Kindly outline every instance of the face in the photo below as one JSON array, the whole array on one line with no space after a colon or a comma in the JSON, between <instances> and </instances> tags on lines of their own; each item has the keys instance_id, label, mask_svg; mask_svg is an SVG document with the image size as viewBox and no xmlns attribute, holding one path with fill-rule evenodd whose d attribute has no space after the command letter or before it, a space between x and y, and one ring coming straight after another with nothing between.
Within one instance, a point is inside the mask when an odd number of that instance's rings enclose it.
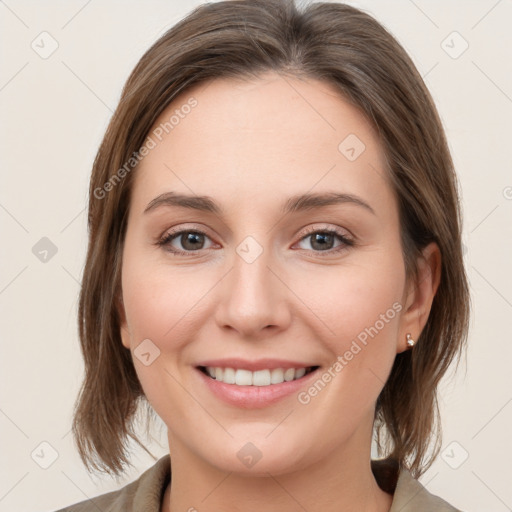
<instances>
[{"instance_id":1,"label":"face","mask_svg":"<svg viewBox=\"0 0 512 512\"><path fill-rule=\"evenodd\" d=\"M405 349L405 332L412 332L407 311L410 303L401 248L397 201L385 175L383 151L371 126L331 85L311 79L306 81L267 74L250 81L219 79L183 92L162 115L149 134L147 147L152 147L135 172L122 264L122 343L132 351L135 368L149 402L168 427L171 450L226 471L281 474L336 456L369 450L375 403L389 373L396 353Z\"/></svg>"}]
</instances>

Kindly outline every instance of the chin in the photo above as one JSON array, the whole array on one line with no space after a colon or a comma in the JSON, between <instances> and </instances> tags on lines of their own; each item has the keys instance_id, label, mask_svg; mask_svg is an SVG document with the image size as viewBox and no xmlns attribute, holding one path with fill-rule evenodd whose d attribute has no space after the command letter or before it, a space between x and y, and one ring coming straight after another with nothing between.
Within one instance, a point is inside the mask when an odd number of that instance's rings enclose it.
<instances>
[{"instance_id":1,"label":"chin","mask_svg":"<svg viewBox=\"0 0 512 512\"><path fill-rule=\"evenodd\" d=\"M273 475L286 474L306 467L308 463L306 453L308 449L304 442L304 437L298 436L295 440L283 430L281 437L274 434L268 436L268 432L264 435L245 435L243 441L233 437L228 444L225 440L215 448L210 444L208 452L202 456L212 465L225 472L231 472L246 476L268 477L269 473ZM211 448L214 448L212 453Z\"/></svg>"}]
</instances>

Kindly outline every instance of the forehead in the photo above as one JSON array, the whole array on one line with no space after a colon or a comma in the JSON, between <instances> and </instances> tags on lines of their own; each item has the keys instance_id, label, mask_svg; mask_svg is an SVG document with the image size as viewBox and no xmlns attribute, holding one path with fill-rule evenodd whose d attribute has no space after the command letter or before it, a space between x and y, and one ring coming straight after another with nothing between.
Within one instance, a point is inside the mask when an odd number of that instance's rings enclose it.
<instances>
[{"instance_id":1,"label":"forehead","mask_svg":"<svg viewBox=\"0 0 512 512\"><path fill-rule=\"evenodd\" d=\"M228 201L281 197L284 191L291 195L311 190L318 191L335 189L370 196L391 192L385 178L382 149L373 127L356 107L349 104L332 84L318 80L285 77L272 72L257 78L245 79L221 78L195 86L180 94L162 113L148 134L154 146L144 158L136 171L134 202L142 196L148 201L164 187L181 192L210 195Z\"/></svg>"}]
</instances>

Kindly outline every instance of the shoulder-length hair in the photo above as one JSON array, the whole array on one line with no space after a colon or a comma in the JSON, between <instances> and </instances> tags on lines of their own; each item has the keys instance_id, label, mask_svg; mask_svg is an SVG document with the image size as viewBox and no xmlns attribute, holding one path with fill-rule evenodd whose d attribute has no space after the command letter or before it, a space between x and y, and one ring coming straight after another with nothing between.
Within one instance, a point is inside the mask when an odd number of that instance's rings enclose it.
<instances>
[{"instance_id":1,"label":"shoulder-length hair","mask_svg":"<svg viewBox=\"0 0 512 512\"><path fill-rule=\"evenodd\" d=\"M131 439L143 446L135 433L134 422L139 405L147 404L128 349L121 344L119 306L122 251L134 174L147 136L159 115L178 94L196 84L222 77L256 77L269 70L285 76L319 79L334 85L342 98L355 106L375 127L386 157L389 177L398 201L402 248L407 278L417 277L416 261L424 247L433 240L438 244L442 258L441 280L429 317L414 349L397 354L389 377L377 401L374 426L380 455L392 457L418 477L429 467L441 447L437 386L453 359L459 360L467 338L470 301L461 245L461 217L456 178L443 127L433 100L414 64L397 40L371 16L351 6L338 3L313 3L299 8L293 0L233 0L202 4L164 34L141 58L124 86L120 102L111 119L93 165L89 195L89 242L79 302L79 334L85 365L85 377L74 409L73 434L81 457L87 468L118 474L129 464L128 443Z\"/></svg>"}]
</instances>

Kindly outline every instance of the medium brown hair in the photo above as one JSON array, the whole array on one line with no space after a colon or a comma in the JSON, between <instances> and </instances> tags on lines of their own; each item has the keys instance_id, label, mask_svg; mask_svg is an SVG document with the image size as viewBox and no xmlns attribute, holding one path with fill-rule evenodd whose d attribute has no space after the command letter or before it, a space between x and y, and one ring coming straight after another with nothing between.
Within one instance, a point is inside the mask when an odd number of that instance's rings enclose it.
<instances>
[{"instance_id":1,"label":"medium brown hair","mask_svg":"<svg viewBox=\"0 0 512 512\"><path fill-rule=\"evenodd\" d=\"M376 129L387 159L389 179L398 200L403 255L408 279L417 277L416 260L427 243L437 242L442 256L441 281L427 322L414 349L398 354L376 405L375 426L380 454L392 457L417 477L428 468L440 449L440 433L437 386L453 359L458 361L467 338L469 311L469 294L461 247L461 218L456 179L442 124L432 99L418 71L404 49L373 17L351 6L337 3L313 3L299 8L292 0L233 0L201 5L168 31L143 55L128 79L93 164L89 202L89 243L79 302L79 332L86 373L74 410L73 433L81 457L88 468L119 474L129 462L128 445L130 438L141 445L133 426L140 403L148 407L128 349L121 344L119 307L121 264L131 189L139 152L159 115L177 95L195 84L222 77L257 77L267 70L293 77L318 79L335 85L341 97L356 106Z\"/></svg>"}]
</instances>

